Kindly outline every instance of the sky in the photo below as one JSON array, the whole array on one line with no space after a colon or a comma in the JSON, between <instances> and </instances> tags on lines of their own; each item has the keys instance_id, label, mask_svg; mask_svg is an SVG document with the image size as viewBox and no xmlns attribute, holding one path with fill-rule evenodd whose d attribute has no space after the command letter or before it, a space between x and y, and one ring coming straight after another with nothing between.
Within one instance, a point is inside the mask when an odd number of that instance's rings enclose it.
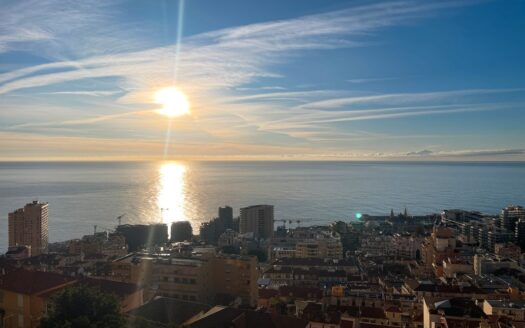
<instances>
[{"instance_id":1,"label":"sky","mask_svg":"<svg viewBox=\"0 0 525 328\"><path fill-rule=\"evenodd\" d=\"M167 1L29 1L5 0L0 2L0 160L138 160L161 159L238 160L417 160L525 161L525 41L525 1L341 1L327 0L291 1L203 0ZM185 94L191 106L189 115L170 118L159 115L154 95L158 90L174 86Z\"/></svg>"}]
</instances>

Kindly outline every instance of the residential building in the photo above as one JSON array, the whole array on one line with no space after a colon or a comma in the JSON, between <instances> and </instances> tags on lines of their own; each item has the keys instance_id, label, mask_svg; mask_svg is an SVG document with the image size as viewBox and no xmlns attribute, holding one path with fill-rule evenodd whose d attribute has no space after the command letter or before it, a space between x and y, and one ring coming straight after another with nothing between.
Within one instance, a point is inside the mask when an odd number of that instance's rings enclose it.
<instances>
[{"instance_id":1,"label":"residential building","mask_svg":"<svg viewBox=\"0 0 525 328\"><path fill-rule=\"evenodd\" d=\"M514 238L514 233L511 231L504 229L495 227L491 227L491 228L488 232L488 242L487 247L486 249L491 252L495 251L496 244L500 243L504 243L511 242Z\"/></svg>"},{"instance_id":2,"label":"residential building","mask_svg":"<svg viewBox=\"0 0 525 328\"><path fill-rule=\"evenodd\" d=\"M21 245L19 246L14 246L8 247L8 251L6 252L5 257L10 259L19 260L31 257L31 246Z\"/></svg>"},{"instance_id":3,"label":"residential building","mask_svg":"<svg viewBox=\"0 0 525 328\"><path fill-rule=\"evenodd\" d=\"M515 240L517 244L517 245L521 247L521 249L525 251L525 218L520 218L516 224L515 235Z\"/></svg>"},{"instance_id":4,"label":"residential building","mask_svg":"<svg viewBox=\"0 0 525 328\"><path fill-rule=\"evenodd\" d=\"M239 241L238 239L239 233L233 230L229 229L226 230L226 231L221 234L218 241L218 245L219 247L232 246L238 246L240 242Z\"/></svg>"},{"instance_id":5,"label":"residential building","mask_svg":"<svg viewBox=\"0 0 525 328\"><path fill-rule=\"evenodd\" d=\"M0 307L4 312L4 324L5 328L31 328L38 327L45 310L50 297L56 292L77 282L74 278L63 276L59 274L47 272L20 270L16 270L7 272L3 270L0 274Z\"/></svg>"},{"instance_id":6,"label":"residential building","mask_svg":"<svg viewBox=\"0 0 525 328\"><path fill-rule=\"evenodd\" d=\"M295 257L302 258L324 258L343 259L343 249L339 235L336 233L331 233L327 231L320 231L315 234L314 238L304 240L296 243L295 252Z\"/></svg>"},{"instance_id":7,"label":"residential building","mask_svg":"<svg viewBox=\"0 0 525 328\"><path fill-rule=\"evenodd\" d=\"M454 259L448 258L443 261L443 275L447 278L451 278L455 277L459 274L464 274L473 273L474 271L473 265L471 261L467 261L464 259Z\"/></svg>"},{"instance_id":8,"label":"residential building","mask_svg":"<svg viewBox=\"0 0 525 328\"><path fill-rule=\"evenodd\" d=\"M520 321L525 321L525 301L507 300L484 300L483 305L483 310L486 315L490 315L497 316L507 317L513 320Z\"/></svg>"},{"instance_id":9,"label":"residential building","mask_svg":"<svg viewBox=\"0 0 525 328\"><path fill-rule=\"evenodd\" d=\"M521 257L521 248L518 246L512 243L497 243L495 246L495 254L500 258L508 258L516 261L519 262Z\"/></svg>"},{"instance_id":10,"label":"residential building","mask_svg":"<svg viewBox=\"0 0 525 328\"><path fill-rule=\"evenodd\" d=\"M111 262L111 274L110 279L122 282L135 284L146 289L146 290L150 288L152 284L153 268L153 262L155 258L147 255L141 256L142 255L132 253Z\"/></svg>"},{"instance_id":11,"label":"residential building","mask_svg":"<svg viewBox=\"0 0 525 328\"><path fill-rule=\"evenodd\" d=\"M455 258L456 252L456 241L453 230L444 226L435 226L431 236L426 238L421 247L421 256L424 267L427 272L431 272L435 271L437 266L441 266L444 259L449 258Z\"/></svg>"},{"instance_id":12,"label":"residential building","mask_svg":"<svg viewBox=\"0 0 525 328\"><path fill-rule=\"evenodd\" d=\"M257 293L258 289L257 282L257 257L249 256L226 255L222 254L217 255L207 254L207 256L183 258L157 258L153 263L153 279L158 295L182 300L199 302L209 304L224 303L224 300L233 300L238 297L241 303L253 306L257 305Z\"/></svg>"},{"instance_id":13,"label":"residential building","mask_svg":"<svg viewBox=\"0 0 525 328\"><path fill-rule=\"evenodd\" d=\"M438 298L429 298L423 298L423 318L424 328L445 327L479 327L481 321L487 317L485 313L469 298L452 298L448 299Z\"/></svg>"},{"instance_id":14,"label":"residential building","mask_svg":"<svg viewBox=\"0 0 525 328\"><path fill-rule=\"evenodd\" d=\"M220 235L229 229L238 231L238 228L235 228L233 217L233 211L231 207L227 206L223 207L219 207L218 213L218 217L213 219L209 222L202 223L200 227L200 236L202 240L208 244L217 245Z\"/></svg>"},{"instance_id":15,"label":"residential building","mask_svg":"<svg viewBox=\"0 0 525 328\"><path fill-rule=\"evenodd\" d=\"M500 213L500 226L506 230L514 232L516 227L516 223L517 223L519 219L525 219L525 209L520 206L512 206L512 205L502 209Z\"/></svg>"},{"instance_id":16,"label":"residential building","mask_svg":"<svg viewBox=\"0 0 525 328\"><path fill-rule=\"evenodd\" d=\"M28 203L22 208L16 210L8 214L8 224L9 246L18 246L22 245L31 247L31 253L33 256L48 252L47 251L48 243L48 203L33 201L32 203Z\"/></svg>"},{"instance_id":17,"label":"residential building","mask_svg":"<svg viewBox=\"0 0 525 328\"><path fill-rule=\"evenodd\" d=\"M453 223L464 222L469 222L473 220L479 220L484 216L480 213L475 211L468 211L460 209L445 209L441 214L442 221L446 223L448 221L455 222Z\"/></svg>"},{"instance_id":18,"label":"residential building","mask_svg":"<svg viewBox=\"0 0 525 328\"><path fill-rule=\"evenodd\" d=\"M233 211L232 207L228 206L224 206L226 207L219 207L218 212L218 217L219 219L224 221L225 222L232 222L233 220Z\"/></svg>"},{"instance_id":19,"label":"residential building","mask_svg":"<svg viewBox=\"0 0 525 328\"><path fill-rule=\"evenodd\" d=\"M271 205L255 205L240 209L240 233L242 234L250 232L253 232L255 238L260 238L267 239L273 237L274 227L274 207Z\"/></svg>"},{"instance_id":20,"label":"residential building","mask_svg":"<svg viewBox=\"0 0 525 328\"><path fill-rule=\"evenodd\" d=\"M480 275L492 273L497 270L507 268L512 268L516 269L519 265L516 261L509 259L501 259L495 256L487 254L476 254L474 257L474 272L476 275Z\"/></svg>"}]
</instances>

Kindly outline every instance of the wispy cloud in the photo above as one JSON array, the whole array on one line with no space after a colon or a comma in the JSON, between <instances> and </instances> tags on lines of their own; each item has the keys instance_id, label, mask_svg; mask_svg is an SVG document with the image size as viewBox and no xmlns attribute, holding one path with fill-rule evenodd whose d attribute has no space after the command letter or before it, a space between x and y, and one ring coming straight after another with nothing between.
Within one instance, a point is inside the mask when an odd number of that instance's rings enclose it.
<instances>
[{"instance_id":1,"label":"wispy cloud","mask_svg":"<svg viewBox=\"0 0 525 328\"><path fill-rule=\"evenodd\" d=\"M399 78L389 77L382 77L380 78L357 78L345 80L348 82L354 84L359 84L375 82L379 82L396 80Z\"/></svg>"},{"instance_id":2,"label":"wispy cloud","mask_svg":"<svg viewBox=\"0 0 525 328\"><path fill-rule=\"evenodd\" d=\"M95 97L106 96L110 96L115 95L120 93L122 92L117 90L113 91L96 90L93 90L89 91L64 91L44 92L40 94L57 95L64 95L85 96L91 96Z\"/></svg>"},{"instance_id":3,"label":"wispy cloud","mask_svg":"<svg viewBox=\"0 0 525 328\"><path fill-rule=\"evenodd\" d=\"M464 158L475 157L499 157L504 156L525 155L525 149L468 149L449 151L435 151L424 149L424 150L409 152L403 155L409 157L425 157L429 158L436 157L460 157ZM389 155L393 156L394 154ZM404 154L397 154L402 155Z\"/></svg>"},{"instance_id":4,"label":"wispy cloud","mask_svg":"<svg viewBox=\"0 0 525 328\"><path fill-rule=\"evenodd\" d=\"M407 135L390 136L343 130L338 124L355 121L394 119L413 116L438 115L510 108L516 105L491 100L476 103L474 97L520 92L524 89L476 89L418 93L375 94L317 88L299 90L279 85L284 75L276 67L305 51L360 47L375 41L376 34L387 27L412 23L442 10L471 4L468 2L448 1L434 2L400 1L368 4L320 14L222 29L185 37L175 61L176 44L162 45L154 44L146 38L148 28L119 24L116 18L119 14L113 2L96 2L29 1L6 3L0 12L0 52L25 51L44 58L42 64L26 67L0 74L0 96L30 93L45 96L82 96L82 113L65 117L53 112L44 121L4 123L5 129L23 131L52 129L86 125L100 125L115 121L111 130L128 132L138 125L151 136L158 136L159 123L146 114L152 109L152 94L160 88L175 83L191 98L194 114L177 127L177 132L208 143L212 140L221 146L236 139L255 145L262 141L278 144L285 140L288 144L277 149L289 148L304 154L313 143L317 142L414 137ZM352 85L394 79L389 77L350 79ZM114 98L120 96L108 106L84 98ZM92 86L105 79L115 80L108 90ZM174 64L178 62L177 81L174 81ZM91 81L90 88L82 89L79 85ZM81 128L69 133L82 134ZM116 123L125 121L126 128Z\"/></svg>"},{"instance_id":5,"label":"wispy cloud","mask_svg":"<svg viewBox=\"0 0 525 328\"><path fill-rule=\"evenodd\" d=\"M347 106L369 104L380 104L395 105L426 102L433 101L453 101L457 102L459 98L463 98L471 96L480 95L496 94L518 92L523 92L525 89L519 88L512 88L508 89L478 89L456 90L432 92L414 93L381 94L377 95L339 98L333 98L309 103L298 106L297 108L304 109L327 110L332 110Z\"/></svg>"},{"instance_id":6,"label":"wispy cloud","mask_svg":"<svg viewBox=\"0 0 525 328\"><path fill-rule=\"evenodd\" d=\"M286 59L292 52L311 49L325 49L354 46L358 46L363 43L362 35L392 25L412 22L419 17L433 13L440 9L457 6L457 2L424 3L412 2L389 2L349 8L344 10L286 20L261 23L224 29L200 34L185 38L178 61L181 83L192 85L204 84L203 89L221 89L241 86L259 77L270 77L279 75L268 70L268 65ZM107 43L98 42L87 42L86 46L91 50L84 53L96 55L88 58L45 64L20 70L0 76L0 80L5 82L0 88L0 94L26 88L38 87L81 79L112 76L124 78L123 86L132 94L133 87L148 88L157 83L165 83L171 80L172 67L174 63L175 45L132 52L119 51L117 56L107 53ZM69 24L69 20L77 22L74 26L85 24L91 26L104 18L98 7L83 10L76 5L64 14L50 16L59 27L47 29L60 34L63 28ZM34 26L47 26L46 15L58 11L54 5L41 6L24 8L24 17L36 16L33 22ZM20 8L16 7L3 11L7 17ZM136 37L124 38L133 45L128 48L135 48ZM82 30L82 35L92 35L95 33ZM109 25L117 32L124 29ZM80 50L84 48L75 44L75 49ZM51 33L49 39L53 39L56 34ZM6 25L13 26L16 22L10 22ZM16 35L17 31L13 31L10 35ZM51 2L58 6L60 2ZM106 26L107 19L101 25ZM131 94L128 99L135 98Z\"/></svg>"}]
</instances>

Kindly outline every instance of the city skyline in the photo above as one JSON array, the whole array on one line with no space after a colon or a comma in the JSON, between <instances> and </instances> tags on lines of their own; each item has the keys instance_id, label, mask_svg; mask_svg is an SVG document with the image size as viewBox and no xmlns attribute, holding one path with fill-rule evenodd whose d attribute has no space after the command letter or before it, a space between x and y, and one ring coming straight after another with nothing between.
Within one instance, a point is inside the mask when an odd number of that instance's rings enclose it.
<instances>
[{"instance_id":1,"label":"city skyline","mask_svg":"<svg viewBox=\"0 0 525 328\"><path fill-rule=\"evenodd\" d=\"M8 1L0 4L0 102L0 160L254 159L405 160L525 160L525 133L520 123L524 119L525 69L521 63L525 50L522 40L524 3L519 1L372 2L368 1L250 2L159 1L98 2ZM173 86L183 91L191 105L190 114L170 119L159 115L155 95L159 90ZM169 125L172 134L165 135Z\"/></svg>"}]
</instances>

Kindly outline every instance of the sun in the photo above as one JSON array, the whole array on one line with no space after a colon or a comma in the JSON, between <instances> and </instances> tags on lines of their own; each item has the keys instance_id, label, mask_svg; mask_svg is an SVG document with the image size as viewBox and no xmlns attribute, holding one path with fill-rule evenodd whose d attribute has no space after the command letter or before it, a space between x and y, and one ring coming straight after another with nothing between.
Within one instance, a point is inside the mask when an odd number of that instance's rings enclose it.
<instances>
[{"instance_id":1,"label":"sun","mask_svg":"<svg viewBox=\"0 0 525 328\"><path fill-rule=\"evenodd\" d=\"M167 87L160 90L155 93L154 98L155 103L162 105L163 107L156 112L160 114L169 117L181 116L190 113L190 105L188 100L185 94L176 87Z\"/></svg>"}]
</instances>

